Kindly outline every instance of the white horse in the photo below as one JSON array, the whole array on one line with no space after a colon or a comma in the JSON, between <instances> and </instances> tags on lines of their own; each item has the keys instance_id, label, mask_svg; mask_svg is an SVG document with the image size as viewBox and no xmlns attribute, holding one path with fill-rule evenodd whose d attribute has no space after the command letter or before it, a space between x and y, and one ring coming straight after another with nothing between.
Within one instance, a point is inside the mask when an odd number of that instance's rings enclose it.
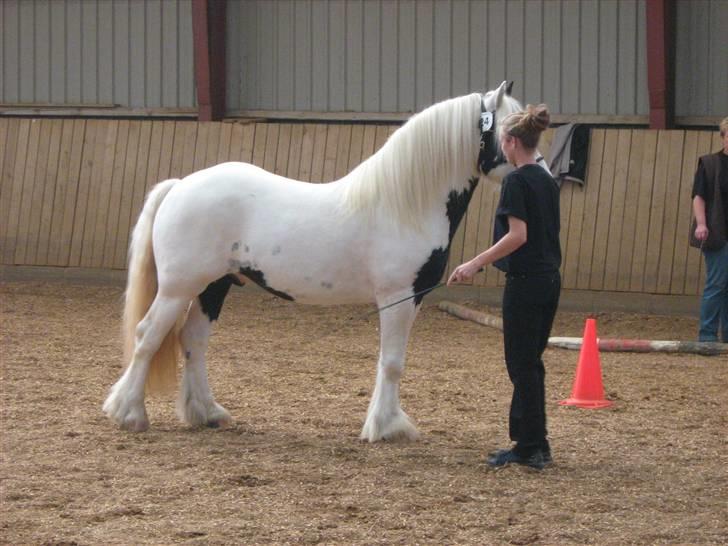
<instances>
[{"instance_id":1,"label":"white horse","mask_svg":"<svg viewBox=\"0 0 728 546\"><path fill-rule=\"evenodd\" d=\"M175 381L178 345L185 359L178 405L178 416L191 425L221 426L232 420L229 413L216 402L208 384L205 355L212 324L217 318L230 285L250 280L278 296L305 304L375 303L382 307L437 285L444 273L451 241L479 179L479 169L484 175L498 164L501 157L496 132L497 119L522 108L503 85L483 95L477 93L441 102L412 117L380 150L342 179L326 184L312 184L283 178L246 163L224 163L178 179L161 182L150 191L132 235L124 317L128 367L109 393L102 409L125 430L142 431L149 427L144 401L146 389ZM369 441L398 437L417 438L417 430L400 406L399 387L410 330L424 295L420 295L380 312L381 342L376 381L361 437Z\"/></svg>"}]
</instances>

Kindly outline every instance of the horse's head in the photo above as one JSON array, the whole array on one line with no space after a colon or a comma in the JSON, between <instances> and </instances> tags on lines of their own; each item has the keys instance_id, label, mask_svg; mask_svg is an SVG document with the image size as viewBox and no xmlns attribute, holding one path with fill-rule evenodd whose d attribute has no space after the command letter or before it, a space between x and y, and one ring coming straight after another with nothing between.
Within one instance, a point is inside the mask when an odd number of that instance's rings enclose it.
<instances>
[{"instance_id":1,"label":"horse's head","mask_svg":"<svg viewBox=\"0 0 728 546\"><path fill-rule=\"evenodd\" d=\"M500 147L499 130L499 121L504 119L508 115L514 112L519 112L523 110L521 104L511 96L513 82L503 81L499 88L487 92L481 96L480 143L480 150L478 158L478 168L482 174L498 178L505 176L512 168L508 163Z\"/></svg>"},{"instance_id":2,"label":"horse's head","mask_svg":"<svg viewBox=\"0 0 728 546\"><path fill-rule=\"evenodd\" d=\"M500 179L514 169L507 161L500 147L500 134L502 127L499 122L512 113L524 111L522 105L515 99L511 95L513 83L504 81L498 88L481 95L480 148L478 159L478 170L491 178ZM536 162L551 175L549 168L545 160L537 150Z\"/></svg>"}]
</instances>

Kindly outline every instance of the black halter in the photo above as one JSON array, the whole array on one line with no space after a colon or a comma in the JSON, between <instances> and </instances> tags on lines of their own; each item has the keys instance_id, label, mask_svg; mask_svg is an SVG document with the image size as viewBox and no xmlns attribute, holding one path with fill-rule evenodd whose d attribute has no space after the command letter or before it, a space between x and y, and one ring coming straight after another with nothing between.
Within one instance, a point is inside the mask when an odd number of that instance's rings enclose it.
<instances>
[{"instance_id":1,"label":"black halter","mask_svg":"<svg viewBox=\"0 0 728 546\"><path fill-rule=\"evenodd\" d=\"M480 136L480 149L478 159L478 167L481 173L486 175L493 169L502 164L506 163L506 160L497 144L497 136L495 111L490 111L486 110L484 101L481 97L481 113L479 122Z\"/></svg>"}]
</instances>

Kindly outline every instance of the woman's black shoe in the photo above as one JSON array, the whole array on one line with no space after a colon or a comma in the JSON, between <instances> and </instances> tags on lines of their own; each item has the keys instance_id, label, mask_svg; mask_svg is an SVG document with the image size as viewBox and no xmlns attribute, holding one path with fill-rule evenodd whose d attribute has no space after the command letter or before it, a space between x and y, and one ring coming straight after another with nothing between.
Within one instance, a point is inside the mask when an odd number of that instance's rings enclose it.
<instances>
[{"instance_id":1,"label":"woman's black shoe","mask_svg":"<svg viewBox=\"0 0 728 546\"><path fill-rule=\"evenodd\" d=\"M492 467L501 467L511 463L526 466L540 470L552 462L550 454L542 451L538 450L527 456L523 456L516 453L511 449L503 449L495 452L488 456L487 463Z\"/></svg>"}]
</instances>

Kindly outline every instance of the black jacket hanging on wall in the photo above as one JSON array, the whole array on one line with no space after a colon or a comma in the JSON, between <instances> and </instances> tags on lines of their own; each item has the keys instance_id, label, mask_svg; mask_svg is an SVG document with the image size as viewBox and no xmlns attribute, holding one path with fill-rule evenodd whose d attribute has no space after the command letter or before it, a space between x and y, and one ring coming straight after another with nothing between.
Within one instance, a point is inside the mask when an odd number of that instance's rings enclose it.
<instances>
[{"instance_id":1,"label":"black jacket hanging on wall","mask_svg":"<svg viewBox=\"0 0 728 546\"><path fill-rule=\"evenodd\" d=\"M549 167L559 186L565 180L569 180L584 186L588 157L589 139L590 131L588 127L582 124L565 124L556 129L549 155L550 155Z\"/></svg>"}]
</instances>

